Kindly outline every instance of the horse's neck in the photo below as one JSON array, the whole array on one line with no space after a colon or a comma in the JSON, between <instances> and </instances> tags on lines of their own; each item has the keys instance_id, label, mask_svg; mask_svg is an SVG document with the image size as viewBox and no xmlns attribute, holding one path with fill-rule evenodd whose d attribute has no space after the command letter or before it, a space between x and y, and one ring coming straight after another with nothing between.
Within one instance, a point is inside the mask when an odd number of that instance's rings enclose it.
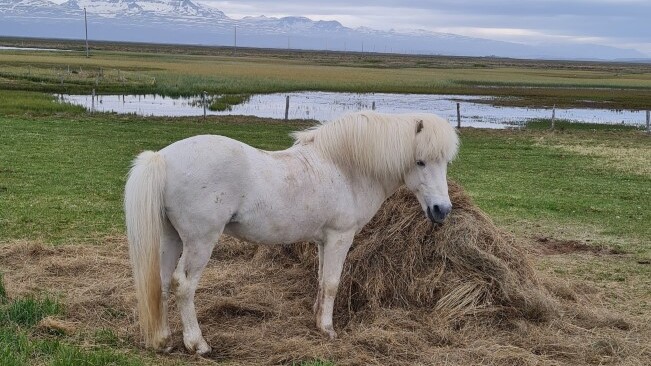
<instances>
[{"instance_id":1,"label":"horse's neck","mask_svg":"<svg viewBox=\"0 0 651 366\"><path fill-rule=\"evenodd\" d=\"M301 163L296 166L302 166L307 177L332 177L335 181L340 180L340 187L345 187L350 190L355 201L353 206L358 208L359 219L363 221L368 220L375 214L385 200L397 190L404 183L400 180L396 179L380 179L363 174L361 169L357 169L337 166L334 162L315 151L309 146L295 146L289 149L272 153L278 159L290 159ZM333 180L329 179L318 178L321 184L329 184Z\"/></svg>"},{"instance_id":2,"label":"horse's neck","mask_svg":"<svg viewBox=\"0 0 651 366\"><path fill-rule=\"evenodd\" d=\"M375 201L378 209L381 204L389 197L403 184L401 181L393 180L388 181L364 176L360 176L356 178L361 184L357 185L356 188L359 192L356 193L360 194L362 192L367 192L371 194Z\"/></svg>"},{"instance_id":3,"label":"horse's neck","mask_svg":"<svg viewBox=\"0 0 651 366\"><path fill-rule=\"evenodd\" d=\"M365 223L372 218L382 205L404 182L398 179L381 179L364 174L362 169L353 169L341 169L341 174L347 177L345 179L351 183L349 186L357 202L355 206L360 210L359 217Z\"/></svg>"}]
</instances>

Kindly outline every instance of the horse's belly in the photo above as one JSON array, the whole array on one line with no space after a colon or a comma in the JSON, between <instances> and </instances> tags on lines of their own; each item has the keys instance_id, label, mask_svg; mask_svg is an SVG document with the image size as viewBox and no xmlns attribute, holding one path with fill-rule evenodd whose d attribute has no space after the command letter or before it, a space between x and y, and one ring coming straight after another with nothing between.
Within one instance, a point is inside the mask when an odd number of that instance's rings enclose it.
<instances>
[{"instance_id":1,"label":"horse's belly","mask_svg":"<svg viewBox=\"0 0 651 366\"><path fill-rule=\"evenodd\" d=\"M318 228L314 228L310 225L303 223L294 221L293 223L278 223L270 222L265 220L265 222L232 222L226 225L224 231L227 234L246 241L263 244L287 244L305 241L312 241L319 238L318 232Z\"/></svg>"}]
</instances>

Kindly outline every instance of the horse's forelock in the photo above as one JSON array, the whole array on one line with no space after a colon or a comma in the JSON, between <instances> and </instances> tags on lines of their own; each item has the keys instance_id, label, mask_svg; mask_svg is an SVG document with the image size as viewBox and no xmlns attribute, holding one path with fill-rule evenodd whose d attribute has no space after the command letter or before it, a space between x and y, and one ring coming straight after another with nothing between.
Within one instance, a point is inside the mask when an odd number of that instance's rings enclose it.
<instances>
[{"instance_id":1,"label":"horse's forelock","mask_svg":"<svg viewBox=\"0 0 651 366\"><path fill-rule=\"evenodd\" d=\"M415 153L418 159L425 160L439 160L448 162L454 159L458 151L459 141L457 134L453 127L445 120L435 115L430 115L430 118L423 118L426 122L420 133L416 134Z\"/></svg>"}]
</instances>

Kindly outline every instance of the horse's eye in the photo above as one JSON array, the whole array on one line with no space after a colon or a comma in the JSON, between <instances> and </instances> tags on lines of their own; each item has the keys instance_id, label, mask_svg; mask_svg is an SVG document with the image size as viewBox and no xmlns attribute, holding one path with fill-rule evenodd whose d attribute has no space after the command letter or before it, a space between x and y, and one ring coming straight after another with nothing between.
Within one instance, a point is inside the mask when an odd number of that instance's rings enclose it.
<instances>
[{"instance_id":1,"label":"horse's eye","mask_svg":"<svg viewBox=\"0 0 651 366\"><path fill-rule=\"evenodd\" d=\"M421 167L424 167L425 166L425 162L421 160L417 160L416 162L416 166L417 165Z\"/></svg>"}]
</instances>

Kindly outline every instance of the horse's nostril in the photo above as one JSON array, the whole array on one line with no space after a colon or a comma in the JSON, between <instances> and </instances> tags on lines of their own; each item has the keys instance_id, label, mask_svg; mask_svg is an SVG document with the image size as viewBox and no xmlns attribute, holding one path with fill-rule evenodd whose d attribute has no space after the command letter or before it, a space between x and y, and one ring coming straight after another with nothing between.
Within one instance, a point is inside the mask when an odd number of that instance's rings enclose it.
<instances>
[{"instance_id":1,"label":"horse's nostril","mask_svg":"<svg viewBox=\"0 0 651 366\"><path fill-rule=\"evenodd\" d=\"M430 207L428 205L427 210L427 214L428 218L432 221L435 221L435 217Z\"/></svg>"},{"instance_id":2,"label":"horse's nostril","mask_svg":"<svg viewBox=\"0 0 651 366\"><path fill-rule=\"evenodd\" d=\"M440 215L441 214L441 210L439 205L434 205L434 212L436 215Z\"/></svg>"}]
</instances>

